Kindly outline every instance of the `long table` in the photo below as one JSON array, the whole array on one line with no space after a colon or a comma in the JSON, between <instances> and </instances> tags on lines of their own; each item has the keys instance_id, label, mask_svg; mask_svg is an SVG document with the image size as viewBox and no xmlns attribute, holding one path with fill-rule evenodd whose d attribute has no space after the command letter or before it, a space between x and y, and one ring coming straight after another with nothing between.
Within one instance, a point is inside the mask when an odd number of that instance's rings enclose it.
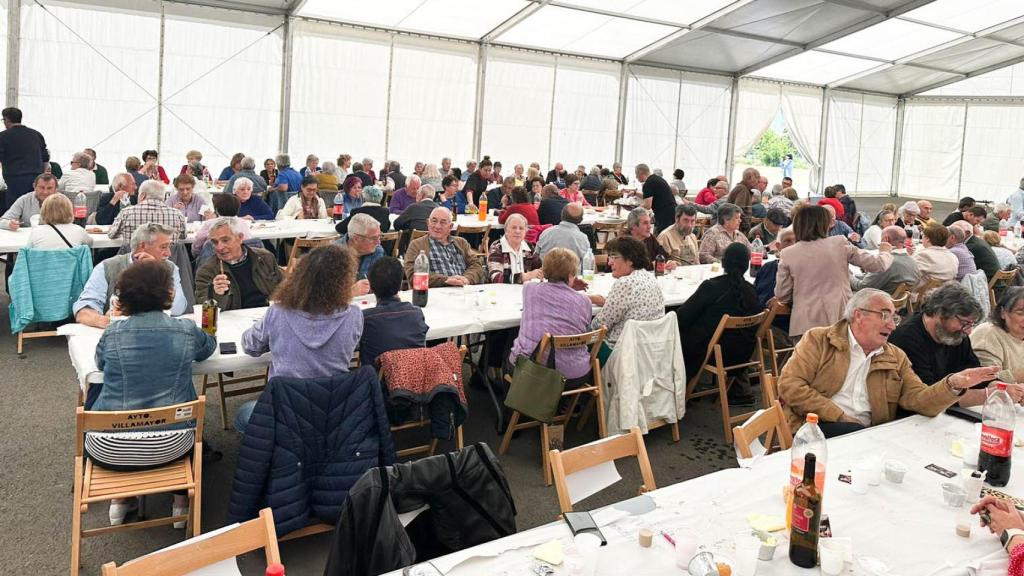
<instances>
[{"instance_id":1,"label":"long table","mask_svg":"<svg viewBox=\"0 0 1024 576\"><path fill-rule=\"evenodd\" d=\"M522 286L507 284L483 284L464 288L456 287L433 288L429 290L428 304L423 310L428 328L427 339L443 339L519 326L522 316ZM222 312L220 316L217 336L218 342L235 342L239 354L222 355L218 349L209 359L193 364L193 373L197 375L265 368L271 361L271 353L255 358L242 353L241 334L266 313L266 307ZM80 384L84 388L89 384L103 383L103 374L95 364L95 350L103 330L78 324L67 324L58 328L58 333L67 337L70 357ZM676 274L664 276L658 279L667 306L676 306L683 303L692 295L703 280L721 274L711 270L712 265L698 265L677 268ZM598 274L589 288L588 293L607 295L615 281L610 274ZM353 299L353 303L364 309L375 305L374 297L369 295ZM405 301L411 301L411 291L404 291L398 296Z\"/></svg>"},{"instance_id":2,"label":"long table","mask_svg":"<svg viewBox=\"0 0 1024 576\"><path fill-rule=\"evenodd\" d=\"M973 424L946 415L930 418L917 415L829 440L824 503L834 537L851 538L854 561L843 574L870 574L857 565L860 560L875 558L887 565L893 576L967 576L967 565L985 559L998 562L1007 558L996 537L974 522L970 539L955 535L956 517L966 515L968 507L953 510L942 502L941 483L960 481L961 460L950 453L952 441L974 434ZM733 538L737 532L748 529L747 517L753 513L785 517L782 489L789 479L790 452L786 451L761 458L750 468L727 469L667 487L613 506L610 510L623 509L625 516L601 528L609 543L598 550L597 575L659 576L685 573L674 564L674 551L658 533L691 529L700 535L701 544L714 553L734 560ZM532 548L554 539L571 545L571 536L564 522L555 522L432 561L448 576L484 574L530 574ZM839 473L847 473L856 462L870 457L901 460L909 469L902 484L893 484L884 479L862 496L852 492L851 486L838 480ZM758 561L757 576L818 574L818 570L799 569L788 560L788 538L783 531L774 533L779 543L773 561ZM1024 494L1024 468L1021 449L1017 449L1009 485L1001 490L1017 496ZM643 526L655 531L654 545L648 549L638 547L636 531ZM933 463L959 474L950 480L924 468ZM597 518L615 518L606 511L596 514ZM565 574L563 566L555 574ZM558 511L553 507L552 520Z\"/></svg>"},{"instance_id":3,"label":"long table","mask_svg":"<svg viewBox=\"0 0 1024 576\"><path fill-rule=\"evenodd\" d=\"M503 230L505 225L499 222L499 218L493 214L488 214L486 220L480 221L478 214L459 214L453 222L453 229L456 230L460 227L477 227L486 224L496 230ZM602 212L598 212L591 209L585 209L581 224L587 224L592 225L597 222L616 224L625 222L625 214L618 216L615 215L613 210ZM399 214L391 214L390 219L392 223L398 218Z\"/></svg>"},{"instance_id":4,"label":"long table","mask_svg":"<svg viewBox=\"0 0 1024 576\"><path fill-rule=\"evenodd\" d=\"M254 238L261 240L302 237L308 235L319 236L335 234L334 222L329 219L318 219L316 220L288 220L256 221L251 224L250 228ZM17 252L27 245L31 231L31 227L23 227L16 231L0 230L0 253ZM122 246L123 238L110 239L107 235L110 226L92 225L87 227L93 240L93 248L116 248ZM201 222L188 223L188 233L184 242L192 243Z\"/></svg>"}]
</instances>

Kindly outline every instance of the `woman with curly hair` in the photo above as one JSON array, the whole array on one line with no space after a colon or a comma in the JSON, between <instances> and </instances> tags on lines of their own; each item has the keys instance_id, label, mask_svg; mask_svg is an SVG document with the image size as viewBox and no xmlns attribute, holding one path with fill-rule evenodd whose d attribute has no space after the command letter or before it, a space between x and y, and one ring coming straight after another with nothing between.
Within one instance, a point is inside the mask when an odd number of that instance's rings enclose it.
<instances>
[{"instance_id":1,"label":"woman with curly hair","mask_svg":"<svg viewBox=\"0 0 1024 576\"><path fill-rule=\"evenodd\" d=\"M350 249L333 244L315 249L300 259L293 273L281 282L271 298L272 303L263 317L242 334L242 347L246 354L257 357L267 352L274 353L268 377L307 378L325 378L348 371L350 362L363 331L363 317L358 307L350 303L356 276L356 258ZM235 427L243 432L255 404L254 400L242 406L237 412Z\"/></svg>"}]
</instances>

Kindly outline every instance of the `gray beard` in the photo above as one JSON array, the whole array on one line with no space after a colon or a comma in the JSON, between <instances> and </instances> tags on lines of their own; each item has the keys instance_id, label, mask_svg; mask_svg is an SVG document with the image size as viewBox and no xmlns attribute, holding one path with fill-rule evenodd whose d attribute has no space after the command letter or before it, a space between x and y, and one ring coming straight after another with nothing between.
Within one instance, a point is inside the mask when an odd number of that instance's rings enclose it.
<instances>
[{"instance_id":1,"label":"gray beard","mask_svg":"<svg viewBox=\"0 0 1024 576\"><path fill-rule=\"evenodd\" d=\"M964 336L963 332L952 333L945 331L943 327L940 325L936 325L936 336L940 344L948 346L958 346L962 343Z\"/></svg>"},{"instance_id":2,"label":"gray beard","mask_svg":"<svg viewBox=\"0 0 1024 576\"><path fill-rule=\"evenodd\" d=\"M681 228L677 226L676 225L676 230L682 237L686 237L691 234L693 229L692 228L688 229Z\"/></svg>"}]
</instances>

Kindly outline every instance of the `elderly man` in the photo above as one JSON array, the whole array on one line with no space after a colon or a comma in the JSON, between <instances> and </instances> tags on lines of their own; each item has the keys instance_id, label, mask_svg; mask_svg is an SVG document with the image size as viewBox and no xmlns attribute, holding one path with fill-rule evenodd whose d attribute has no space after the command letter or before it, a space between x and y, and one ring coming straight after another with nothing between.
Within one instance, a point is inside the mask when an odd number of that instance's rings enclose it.
<instances>
[{"instance_id":1,"label":"elderly man","mask_svg":"<svg viewBox=\"0 0 1024 576\"><path fill-rule=\"evenodd\" d=\"M1006 199L1006 203L1010 205L1012 209L1012 216L1013 222L1021 222L1024 218L1024 178L1021 178L1018 189L1011 193Z\"/></svg>"},{"instance_id":2,"label":"elderly man","mask_svg":"<svg viewBox=\"0 0 1024 576\"><path fill-rule=\"evenodd\" d=\"M964 231L964 245L969 252L977 269L984 270L986 277L990 280L1001 268L998 258L992 248L983 238L974 233L976 229L968 223L970 221L959 221L954 223L950 226Z\"/></svg>"},{"instance_id":3,"label":"elderly man","mask_svg":"<svg viewBox=\"0 0 1024 576\"><path fill-rule=\"evenodd\" d=\"M666 259L666 270L673 270L678 263L671 259L668 253L657 240L653 234L653 224L649 210L642 207L636 207L628 213L625 228L627 234L644 245L648 256L648 270L654 270L654 261L659 255Z\"/></svg>"},{"instance_id":4,"label":"elderly man","mask_svg":"<svg viewBox=\"0 0 1024 576\"><path fill-rule=\"evenodd\" d=\"M179 210L166 206L164 202L164 184L157 180L148 180L139 188L139 204L123 208L115 219L108 232L108 236L112 239L123 237L126 245L136 227L151 222L159 223L172 229L174 239L184 239L186 235L186 222L184 214Z\"/></svg>"},{"instance_id":5,"label":"elderly man","mask_svg":"<svg viewBox=\"0 0 1024 576\"><path fill-rule=\"evenodd\" d=\"M208 240L213 246L215 257L207 259L196 271L195 286L196 301L201 302L213 297L222 311L267 306L269 298L283 278L282 271L277 265L275 256L269 250L243 245L243 235L239 227L239 220L234 217L222 217L214 221L209 232Z\"/></svg>"},{"instance_id":6,"label":"elderly man","mask_svg":"<svg viewBox=\"0 0 1024 576\"><path fill-rule=\"evenodd\" d=\"M274 181L275 185L269 195L268 199L268 203L273 212L276 214L282 209L289 198L298 194L302 184L302 176L291 165L290 156L287 154L278 154L275 159L278 169L277 175Z\"/></svg>"},{"instance_id":7,"label":"elderly man","mask_svg":"<svg viewBox=\"0 0 1024 576\"><path fill-rule=\"evenodd\" d=\"M112 191L101 194L98 200L95 215L95 222L99 225L110 225L120 213L121 209L138 203L136 180L129 173L117 173L110 184Z\"/></svg>"},{"instance_id":8,"label":"elderly man","mask_svg":"<svg viewBox=\"0 0 1024 576\"><path fill-rule=\"evenodd\" d=\"M433 201L433 187L429 185L418 186L415 197L415 201L404 210L393 223L394 230L428 230L428 222L430 215L434 209L438 208L438 204Z\"/></svg>"},{"instance_id":9,"label":"elderly man","mask_svg":"<svg viewBox=\"0 0 1024 576\"><path fill-rule=\"evenodd\" d=\"M947 247L952 254L957 258L958 266L955 278L958 282L965 276L974 273L977 269L973 256L965 244L968 234L969 225L964 227L951 225L947 229L949 233L949 238L947 242Z\"/></svg>"},{"instance_id":10,"label":"elderly man","mask_svg":"<svg viewBox=\"0 0 1024 576\"><path fill-rule=\"evenodd\" d=\"M562 219L563 210L570 202L561 195L556 185L552 184L547 184L542 188L540 204L537 211L539 219L540 225L557 225Z\"/></svg>"},{"instance_id":11,"label":"elderly man","mask_svg":"<svg viewBox=\"0 0 1024 576\"><path fill-rule=\"evenodd\" d=\"M474 160L468 160L465 164L466 168L463 172L461 176L461 181L466 182L471 174L477 170L477 162Z\"/></svg>"},{"instance_id":12,"label":"elderly man","mask_svg":"<svg viewBox=\"0 0 1024 576\"><path fill-rule=\"evenodd\" d=\"M561 162L557 162L552 170L548 172L545 179L545 183L550 183L560 187L561 188L566 175L567 177L567 172Z\"/></svg>"},{"instance_id":13,"label":"elderly man","mask_svg":"<svg viewBox=\"0 0 1024 576\"><path fill-rule=\"evenodd\" d=\"M452 174L452 166L451 168L452 161L450 157L443 157L441 163L440 170L441 176L448 176Z\"/></svg>"},{"instance_id":14,"label":"elderly man","mask_svg":"<svg viewBox=\"0 0 1024 576\"><path fill-rule=\"evenodd\" d=\"M948 375L982 366L974 351L969 337L972 330L983 317L982 308L966 289L957 284L948 283L933 291L925 300L919 311L900 325L892 332L889 341L905 353L916 375L925 383L936 382ZM989 389L971 389L964 393L959 400L959 406L976 406L984 403L989 392L994 391L994 385ZM1014 383L1009 385L1007 391L1017 403L1024 397L1024 387ZM997 365L988 368L992 373L982 381L993 381L1001 368Z\"/></svg>"},{"instance_id":15,"label":"elderly man","mask_svg":"<svg viewBox=\"0 0 1024 576\"><path fill-rule=\"evenodd\" d=\"M367 294L371 289L368 280L369 270L373 263L382 258L385 254L381 244L381 234L380 223L368 214L360 213L352 216L348 223L347 233L339 239L336 243L343 246L348 246L355 254L358 259L357 281L354 290L354 295L359 296Z\"/></svg>"},{"instance_id":16,"label":"elderly man","mask_svg":"<svg viewBox=\"0 0 1024 576\"><path fill-rule=\"evenodd\" d=\"M855 291L865 288L874 288L892 294L900 284L905 283L916 286L922 276L915 261L906 250L899 248L905 245L906 233L904 229L894 225L883 228L881 239L894 247L892 254L892 264L884 271L851 276L851 288Z\"/></svg>"},{"instance_id":17,"label":"elderly man","mask_svg":"<svg viewBox=\"0 0 1024 576\"><path fill-rule=\"evenodd\" d=\"M402 173L400 163L393 160L387 163L387 178L389 178L393 181L395 191L407 187L409 184L409 177ZM418 172L414 172L413 176L420 177Z\"/></svg>"},{"instance_id":18,"label":"elderly man","mask_svg":"<svg viewBox=\"0 0 1024 576\"><path fill-rule=\"evenodd\" d=\"M96 181L96 174L91 170L92 160L89 155L83 152L75 152L70 163L70 169L64 173L60 179L58 187L58 191L69 194L76 193L81 191L90 192L95 189Z\"/></svg>"},{"instance_id":19,"label":"elderly man","mask_svg":"<svg viewBox=\"0 0 1024 576\"><path fill-rule=\"evenodd\" d=\"M245 156L240 161L240 170L232 175L229 179L223 190L224 193L232 193L234 189L234 185L238 178L248 178L252 183L253 192L259 195L263 195L266 192L268 185L265 179L255 172L256 163L253 157Z\"/></svg>"},{"instance_id":20,"label":"elderly man","mask_svg":"<svg viewBox=\"0 0 1024 576\"><path fill-rule=\"evenodd\" d=\"M819 426L827 438L894 420L899 408L931 416L937 415L958 400L965 390L994 377L999 368L974 368L943 377L932 386L927 385L915 374L906 354L888 340L899 319L889 295L882 291L868 288L855 293L847 304L844 319L831 326L812 328L804 334L793 355L782 370L779 379L779 394L784 406L784 412L791 426L799 426L809 412L819 415Z\"/></svg>"},{"instance_id":21,"label":"elderly man","mask_svg":"<svg viewBox=\"0 0 1024 576\"><path fill-rule=\"evenodd\" d=\"M22 124L22 111L14 106L2 109L2 117L5 130L0 133L0 165L2 165L2 175L8 189L3 196L2 210L6 213L20 196L25 195L33 189L35 177L44 171L44 166L51 166L49 152L44 138L41 133Z\"/></svg>"},{"instance_id":22,"label":"elderly man","mask_svg":"<svg viewBox=\"0 0 1024 576\"><path fill-rule=\"evenodd\" d=\"M446 286L463 286L471 284L482 284L485 280L485 272L478 257L474 255L469 244L464 238L451 236L452 220L451 212L444 208L437 207L431 212L428 222L428 234L410 242L405 254L404 271L408 281L412 282L415 260L422 251L428 256L430 269L429 278L429 285L433 287Z\"/></svg>"},{"instance_id":23,"label":"elderly man","mask_svg":"<svg viewBox=\"0 0 1024 576\"><path fill-rule=\"evenodd\" d=\"M927 224L934 221L932 217L934 209L933 204L927 200L918 200L917 204L920 212L917 218L917 224L922 227Z\"/></svg>"},{"instance_id":24,"label":"elderly man","mask_svg":"<svg viewBox=\"0 0 1024 576\"><path fill-rule=\"evenodd\" d=\"M742 213L740 229L744 232L749 231L753 200L753 190L756 189L760 176L759 171L753 167L743 170L741 182L734 187L727 197L727 202L740 207Z\"/></svg>"},{"instance_id":25,"label":"elderly man","mask_svg":"<svg viewBox=\"0 0 1024 576\"><path fill-rule=\"evenodd\" d=\"M719 209L717 215L717 224L706 231L701 241L699 251L700 263L705 264L719 262L729 244L736 242L749 246L749 242L744 234L740 231L742 215L742 208L730 203L723 203Z\"/></svg>"},{"instance_id":26,"label":"elderly man","mask_svg":"<svg viewBox=\"0 0 1024 576\"><path fill-rule=\"evenodd\" d=\"M91 170L94 172L95 176L96 185L109 185L109 180L108 173L105 167L96 162L97 155L95 150L90 148L86 148L82 151L90 157Z\"/></svg>"},{"instance_id":27,"label":"elderly man","mask_svg":"<svg viewBox=\"0 0 1024 576\"><path fill-rule=\"evenodd\" d=\"M674 264L689 265L699 264L699 247L694 230L696 223L696 216L697 212L693 206L689 204L676 206L675 214L676 218L674 225L662 231L657 238L658 242Z\"/></svg>"},{"instance_id":28,"label":"elderly man","mask_svg":"<svg viewBox=\"0 0 1024 576\"><path fill-rule=\"evenodd\" d=\"M1013 211L1010 205L1005 203L999 203L994 206L992 212L981 224L982 229L986 231L992 231L999 232L1001 221L1006 220L1012 228L1011 216L1012 218Z\"/></svg>"},{"instance_id":29,"label":"elderly man","mask_svg":"<svg viewBox=\"0 0 1024 576\"><path fill-rule=\"evenodd\" d=\"M864 247L863 241L859 234L852 230L844 221L837 218L835 207L829 203L822 204L821 202L818 203L828 211L830 218L829 236L843 236L847 238L850 243L860 248Z\"/></svg>"},{"instance_id":30,"label":"elderly man","mask_svg":"<svg viewBox=\"0 0 1024 576\"><path fill-rule=\"evenodd\" d=\"M81 294L72 309L77 323L104 329L109 323L112 316L121 315L115 301L111 302L117 278L121 272L133 263L148 260L163 262L173 271L174 296L171 311L171 315L181 315L187 312L188 304L181 283L179 269L170 259L173 230L160 224L148 223L135 229L131 237L131 252L109 258L95 266Z\"/></svg>"},{"instance_id":31,"label":"elderly man","mask_svg":"<svg viewBox=\"0 0 1024 576\"><path fill-rule=\"evenodd\" d=\"M642 183L643 207L654 212L655 232L658 233L672 226L675 220L675 197L668 183L663 177L652 173L648 165L642 163L635 166L635 175L637 180Z\"/></svg>"},{"instance_id":32,"label":"elderly man","mask_svg":"<svg viewBox=\"0 0 1024 576\"><path fill-rule=\"evenodd\" d=\"M748 239L752 242L756 238L760 238L763 244L768 245L775 241L780 229L790 225L790 219L782 209L778 208L772 208L767 211L764 221L753 227L747 235Z\"/></svg>"},{"instance_id":33,"label":"elderly man","mask_svg":"<svg viewBox=\"0 0 1024 576\"><path fill-rule=\"evenodd\" d=\"M774 297L779 259L775 258L763 263L755 278L755 288L760 306L767 308L770 300ZM770 247L776 252L793 245L796 241L792 225L780 230L775 245ZM785 334L788 339L788 315L785 320Z\"/></svg>"},{"instance_id":34,"label":"elderly man","mask_svg":"<svg viewBox=\"0 0 1024 576\"><path fill-rule=\"evenodd\" d=\"M15 231L22 226L31 226L31 217L39 214L42 203L48 197L57 192L57 179L50 174L38 174L33 183L34 194L27 194L20 196L0 218L0 229Z\"/></svg>"},{"instance_id":35,"label":"elderly man","mask_svg":"<svg viewBox=\"0 0 1024 576\"><path fill-rule=\"evenodd\" d=\"M418 193L422 185L419 176L413 175L403 179L406 185L395 190L389 203L389 212L392 214L402 214L408 207L417 202Z\"/></svg>"},{"instance_id":36,"label":"elderly man","mask_svg":"<svg viewBox=\"0 0 1024 576\"><path fill-rule=\"evenodd\" d=\"M537 242L537 253L542 257L552 249L558 247L565 248L575 253L580 260L581 264L588 255L592 256L591 246L588 237L579 228L583 215L583 206L577 203L569 203L564 206L561 215L561 222L556 226L550 227L541 234Z\"/></svg>"}]
</instances>

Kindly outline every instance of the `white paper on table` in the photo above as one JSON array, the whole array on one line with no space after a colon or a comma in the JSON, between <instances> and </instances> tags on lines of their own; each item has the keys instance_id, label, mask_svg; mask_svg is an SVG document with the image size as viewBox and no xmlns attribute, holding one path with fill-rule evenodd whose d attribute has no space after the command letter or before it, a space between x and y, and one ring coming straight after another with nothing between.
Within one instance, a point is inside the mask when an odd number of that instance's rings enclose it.
<instances>
[{"instance_id":1,"label":"white paper on table","mask_svg":"<svg viewBox=\"0 0 1024 576\"><path fill-rule=\"evenodd\" d=\"M738 464L742 468L751 468L764 456L767 451L761 442L759 438L756 438L750 443L749 448L752 455L750 458L744 458L740 456L738 445L734 443L734 447ZM755 419L763 413L765 409L760 409L751 416L750 420Z\"/></svg>"},{"instance_id":2,"label":"white paper on table","mask_svg":"<svg viewBox=\"0 0 1024 576\"><path fill-rule=\"evenodd\" d=\"M608 461L566 476L566 483L571 503L576 503L618 482L621 478L613 461Z\"/></svg>"},{"instance_id":3,"label":"white paper on table","mask_svg":"<svg viewBox=\"0 0 1024 576\"><path fill-rule=\"evenodd\" d=\"M242 576L237 564L236 558L232 557L200 568L194 571L188 573L184 576ZM239 524L235 523L167 547L151 554L174 549L200 541L237 528Z\"/></svg>"},{"instance_id":4,"label":"white paper on table","mask_svg":"<svg viewBox=\"0 0 1024 576\"><path fill-rule=\"evenodd\" d=\"M477 546L463 550L432 560L432 564L443 573L447 574L458 565L472 558L481 557L496 557L508 551L529 547L534 547L555 538L566 537L571 535L568 527L563 521L550 525L515 534Z\"/></svg>"}]
</instances>

